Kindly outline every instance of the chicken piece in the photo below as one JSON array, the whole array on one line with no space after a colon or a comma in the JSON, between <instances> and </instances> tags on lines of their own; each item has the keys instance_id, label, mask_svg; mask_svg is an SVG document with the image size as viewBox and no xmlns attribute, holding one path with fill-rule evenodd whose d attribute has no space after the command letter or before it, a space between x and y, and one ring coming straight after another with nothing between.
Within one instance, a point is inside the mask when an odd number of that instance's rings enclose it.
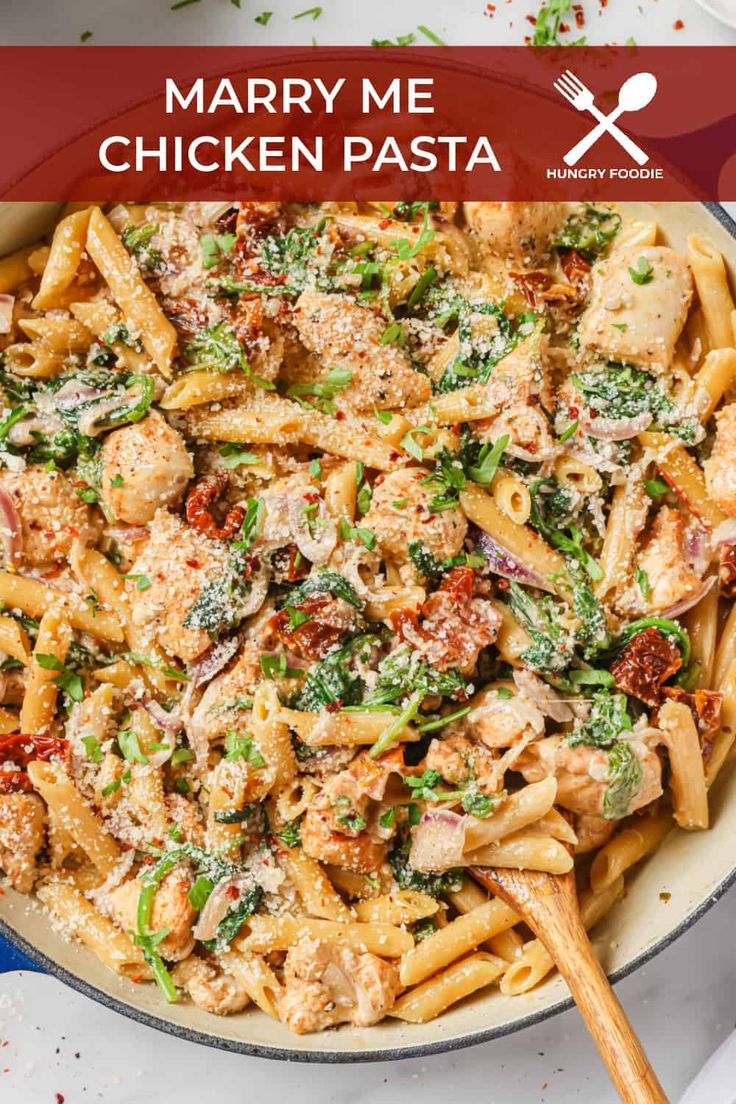
<instances>
[{"instance_id":1,"label":"chicken piece","mask_svg":"<svg viewBox=\"0 0 736 1104\"><path fill-rule=\"evenodd\" d=\"M284 991L279 1004L279 1015L295 1033L302 1034L323 1029L345 1021L359 1026L369 1026L381 1020L393 1005L399 988L398 973L392 965L371 953L361 953L321 941L304 938L289 949L284 968Z\"/></svg>"},{"instance_id":2,"label":"chicken piece","mask_svg":"<svg viewBox=\"0 0 736 1104\"><path fill-rule=\"evenodd\" d=\"M211 963L195 955L190 956L178 963L172 972L172 979L177 987L185 989L195 1005L210 1013L218 1015L228 1015L241 1011L250 1001L250 997L231 974L220 970Z\"/></svg>"},{"instance_id":3,"label":"chicken piece","mask_svg":"<svg viewBox=\"0 0 736 1104\"><path fill-rule=\"evenodd\" d=\"M47 471L44 465L30 465L21 472L5 470L0 473L0 487L10 495L21 522L22 560L27 567L68 561L74 540L79 540L83 545L94 544L99 538L102 527L102 518L82 502L68 478L59 470Z\"/></svg>"},{"instance_id":4,"label":"chicken piece","mask_svg":"<svg viewBox=\"0 0 736 1104\"><path fill-rule=\"evenodd\" d=\"M165 800L168 821L171 826L176 825L184 841L200 846L204 845L204 828L198 810L198 806L183 795L178 793L167 794Z\"/></svg>"},{"instance_id":5,"label":"chicken piece","mask_svg":"<svg viewBox=\"0 0 736 1104\"><path fill-rule=\"evenodd\" d=\"M12 887L22 893L29 893L32 889L36 873L36 855L44 844L45 807L43 801L35 794L13 792L0 795L0 867L5 873Z\"/></svg>"},{"instance_id":6,"label":"chicken piece","mask_svg":"<svg viewBox=\"0 0 736 1104\"><path fill-rule=\"evenodd\" d=\"M251 702L254 691L263 678L260 660L263 649L254 643L246 641L240 651L236 662L207 685L187 727L193 730L195 742L203 740L209 743L222 742L228 730L248 728L251 718Z\"/></svg>"},{"instance_id":7,"label":"chicken piece","mask_svg":"<svg viewBox=\"0 0 736 1104\"><path fill-rule=\"evenodd\" d=\"M191 954L195 942L191 932L197 915L187 897L192 885L192 879L189 871L182 867L177 867L169 872L161 882L155 895L149 928L152 933L167 928L169 933L157 946L157 951L165 960L177 962ZM113 917L120 927L126 931L137 931L137 914L138 904L143 885L138 879L134 878L109 891L108 900Z\"/></svg>"},{"instance_id":8,"label":"chicken piece","mask_svg":"<svg viewBox=\"0 0 736 1104\"><path fill-rule=\"evenodd\" d=\"M564 223L569 211L569 205L565 203L519 202L465 202L463 208L466 221L471 232L477 238L482 254L489 256L500 256L517 266L534 264L550 252L550 240Z\"/></svg>"},{"instance_id":9,"label":"chicken piece","mask_svg":"<svg viewBox=\"0 0 736 1104\"><path fill-rule=\"evenodd\" d=\"M598 816L579 814L575 819L574 827L578 842L575 848L575 854L586 854L600 848L609 840L615 829L615 822Z\"/></svg>"},{"instance_id":10,"label":"chicken piece","mask_svg":"<svg viewBox=\"0 0 736 1104\"><path fill-rule=\"evenodd\" d=\"M494 442L507 433L510 438L509 451L514 455L514 449L521 450L531 459L540 459L557 444L542 408L552 410L555 403L547 369L548 340L544 335L533 333L497 364L487 386L489 395L497 400L499 414L475 422L474 430L481 441Z\"/></svg>"},{"instance_id":11,"label":"chicken piece","mask_svg":"<svg viewBox=\"0 0 736 1104\"><path fill-rule=\"evenodd\" d=\"M211 645L211 636L204 629L187 627L184 622L204 586L223 575L229 559L227 545L223 542L211 540L185 525L175 516L164 510L158 510L150 525L150 537L139 553L131 574L145 576L152 585L139 591L133 578L127 588L132 608L133 623L143 636L160 645L169 653L187 662L193 661Z\"/></svg>"},{"instance_id":12,"label":"chicken piece","mask_svg":"<svg viewBox=\"0 0 736 1104\"><path fill-rule=\"evenodd\" d=\"M558 783L556 803L577 814L598 817L604 817L604 799L611 780L609 754L606 749L587 746L571 747L562 736L552 736L540 740L527 747L515 765L527 782L536 782L553 775ZM649 804L662 795L662 766L658 755L641 741L632 740L627 742L637 758L642 772L638 788L630 797L625 811L626 815Z\"/></svg>"},{"instance_id":13,"label":"chicken piece","mask_svg":"<svg viewBox=\"0 0 736 1104\"><path fill-rule=\"evenodd\" d=\"M426 769L437 770L446 782L459 785L475 779L483 792L490 795L498 791L503 779L498 777L494 768L498 757L485 744L473 741L462 735L451 735L443 738L436 738L432 740L426 755Z\"/></svg>"},{"instance_id":14,"label":"chicken piece","mask_svg":"<svg viewBox=\"0 0 736 1104\"><path fill-rule=\"evenodd\" d=\"M727 516L736 516L736 402L723 407L715 416L716 434L711 454L703 466L708 496Z\"/></svg>"},{"instance_id":15,"label":"chicken piece","mask_svg":"<svg viewBox=\"0 0 736 1104\"><path fill-rule=\"evenodd\" d=\"M304 852L315 859L359 873L369 874L380 867L384 859L385 845L372 839L364 830L350 836L350 820L354 821L353 832L360 822L354 818L355 809L348 798L344 804L334 809L328 796L321 793L308 808L301 823L301 839ZM346 818L342 831L336 831L333 827L341 811Z\"/></svg>"},{"instance_id":16,"label":"chicken piece","mask_svg":"<svg viewBox=\"0 0 736 1104\"><path fill-rule=\"evenodd\" d=\"M679 510L664 505L658 512L638 556L638 568L646 573L649 583L648 611L660 612L669 608L698 591L701 586L701 579L695 571L687 552L688 521Z\"/></svg>"},{"instance_id":17,"label":"chicken piece","mask_svg":"<svg viewBox=\"0 0 736 1104\"><path fill-rule=\"evenodd\" d=\"M464 720L470 736L479 739L489 748L509 748L520 742L543 735L545 730L545 722L544 715L538 707L519 694L509 698L501 697L495 689L488 687L476 695L473 700L473 707Z\"/></svg>"},{"instance_id":18,"label":"chicken piece","mask_svg":"<svg viewBox=\"0 0 736 1104\"><path fill-rule=\"evenodd\" d=\"M582 319L579 332L582 347L601 354L611 360L664 372L671 363L675 346L684 325L693 295L693 278L683 256L667 247L631 245L618 249L594 268L590 303Z\"/></svg>"},{"instance_id":19,"label":"chicken piece","mask_svg":"<svg viewBox=\"0 0 736 1104\"><path fill-rule=\"evenodd\" d=\"M381 337L386 327L384 319L346 296L305 290L298 299L293 312L293 320L303 345L321 358L325 373L336 365L353 373L349 385L338 394L337 403L356 411L371 410L375 407L392 409L415 406L430 399L431 389L428 378L414 370L406 354L394 343L381 344Z\"/></svg>"},{"instance_id":20,"label":"chicken piece","mask_svg":"<svg viewBox=\"0 0 736 1104\"><path fill-rule=\"evenodd\" d=\"M467 530L467 519L459 507L433 513L428 506L435 492L424 483L427 474L424 469L409 467L394 471L376 481L369 510L362 523L374 533L383 553L399 563L408 563L408 543L420 540L436 558L441 560L457 555L462 549Z\"/></svg>"},{"instance_id":21,"label":"chicken piece","mask_svg":"<svg viewBox=\"0 0 736 1104\"><path fill-rule=\"evenodd\" d=\"M134 525L144 525L151 521L158 508L176 506L180 501L187 484L194 476L194 467L181 434L170 426L159 412L153 411L140 422L115 430L106 437L102 451L103 470L101 488L102 501L117 520Z\"/></svg>"},{"instance_id":22,"label":"chicken piece","mask_svg":"<svg viewBox=\"0 0 736 1104\"><path fill-rule=\"evenodd\" d=\"M421 607L422 619L404 618L401 623L401 635L430 665L440 670L457 669L464 675L470 674L476 667L481 650L493 642L497 636L502 623L501 615L487 599L473 596L474 572L470 567L456 567L449 572L438 590L433 593Z\"/></svg>"}]
</instances>

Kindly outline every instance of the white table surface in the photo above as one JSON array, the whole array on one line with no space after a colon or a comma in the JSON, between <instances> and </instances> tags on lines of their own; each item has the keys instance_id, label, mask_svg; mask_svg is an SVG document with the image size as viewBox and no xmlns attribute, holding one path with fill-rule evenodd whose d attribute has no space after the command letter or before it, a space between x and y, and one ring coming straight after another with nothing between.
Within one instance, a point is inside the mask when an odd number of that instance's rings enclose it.
<instances>
[{"instance_id":1,"label":"white table surface","mask_svg":"<svg viewBox=\"0 0 736 1104\"><path fill-rule=\"evenodd\" d=\"M470 1050L420 1060L341 1067L290 1065L226 1054L187 1044L132 1023L40 974L18 973L0 976L0 1100L5 1104L55 1104L59 1092L67 1104L102 1100L109 1104L229 1102L288 1099L311 1104L407 1104L410 1099L432 1104L454 1100L461 1104L615 1104L616 1098L574 1010L532 1029ZM77 44L82 31L93 31L92 44L308 44L314 34L320 44L369 44L371 37L397 37L423 23L451 44L519 44L527 32L526 14L537 9L536 0L496 0L497 13L489 19L482 0L322 0L323 13L317 21L290 18L311 5L311 0L241 0L240 11L227 0L206 0L174 13L165 0L0 0L0 44ZM617 988L621 998L673 1102L736 1023L736 893L731 893L672 947ZM721 25L689 0L610 0L606 9L584 0L588 39L592 44L635 38L639 44L736 44L736 32ZM275 12L266 28L255 24L252 17L267 8ZM701 1104L732 1104L736 1099L736 1062L734 1058L733 1098Z\"/></svg>"}]
</instances>

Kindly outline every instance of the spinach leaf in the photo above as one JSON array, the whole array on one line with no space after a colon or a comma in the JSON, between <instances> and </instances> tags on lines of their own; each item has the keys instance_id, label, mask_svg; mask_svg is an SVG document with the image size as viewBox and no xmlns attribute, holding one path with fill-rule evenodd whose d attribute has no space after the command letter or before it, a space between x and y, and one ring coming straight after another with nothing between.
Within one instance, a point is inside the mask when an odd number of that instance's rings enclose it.
<instances>
[{"instance_id":1,"label":"spinach leaf","mask_svg":"<svg viewBox=\"0 0 736 1104\"><path fill-rule=\"evenodd\" d=\"M631 801L640 788L643 776L643 771L639 760L629 743L621 741L614 744L608 752L608 767L609 781L604 794L602 814L605 819L612 820L621 819L628 814Z\"/></svg>"},{"instance_id":2,"label":"spinach leaf","mask_svg":"<svg viewBox=\"0 0 736 1104\"><path fill-rule=\"evenodd\" d=\"M448 893L458 891L464 878L464 870L460 868L454 868L439 874L435 874L416 871L410 864L409 859L411 842L408 838L392 850L388 857L395 878L401 889L411 889L423 892L435 898L442 897Z\"/></svg>"},{"instance_id":3,"label":"spinach leaf","mask_svg":"<svg viewBox=\"0 0 736 1104\"><path fill-rule=\"evenodd\" d=\"M581 745L600 747L608 747L618 741L623 732L632 730L632 722L627 711L627 700L624 694L610 694L605 689L594 693L591 708L587 718L576 721L572 731L566 737L568 744L573 747Z\"/></svg>"},{"instance_id":4,"label":"spinach leaf","mask_svg":"<svg viewBox=\"0 0 736 1104\"><path fill-rule=\"evenodd\" d=\"M619 231L621 224L621 216L609 208L586 203L582 213L575 213L568 218L561 231L552 243L553 247L562 250L574 250L590 263L602 254Z\"/></svg>"}]
</instances>

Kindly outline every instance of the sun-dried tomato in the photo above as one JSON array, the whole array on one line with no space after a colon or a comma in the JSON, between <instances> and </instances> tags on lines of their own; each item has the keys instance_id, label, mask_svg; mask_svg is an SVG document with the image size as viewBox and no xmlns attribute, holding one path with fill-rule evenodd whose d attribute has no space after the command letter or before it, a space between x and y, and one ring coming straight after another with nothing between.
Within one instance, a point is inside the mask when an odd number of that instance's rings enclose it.
<instances>
[{"instance_id":1,"label":"sun-dried tomato","mask_svg":"<svg viewBox=\"0 0 736 1104\"><path fill-rule=\"evenodd\" d=\"M292 606L288 606L276 613L270 620L269 627L276 638L288 649L308 659L319 659L347 633L355 626L353 614L346 614L342 603L329 594L313 594ZM299 624L295 624L295 613L309 618Z\"/></svg>"},{"instance_id":2,"label":"sun-dried tomato","mask_svg":"<svg viewBox=\"0 0 736 1104\"><path fill-rule=\"evenodd\" d=\"M730 599L736 597L736 543L725 543L721 545L720 552L719 579L721 596Z\"/></svg>"},{"instance_id":3,"label":"sun-dried tomato","mask_svg":"<svg viewBox=\"0 0 736 1104\"><path fill-rule=\"evenodd\" d=\"M68 741L64 738L32 734L12 733L0 736L0 763L10 763L21 769L0 769L0 793L21 792L30 792L33 788L26 770L29 762L36 760L48 760L54 757L65 757L68 753Z\"/></svg>"},{"instance_id":4,"label":"sun-dried tomato","mask_svg":"<svg viewBox=\"0 0 736 1104\"><path fill-rule=\"evenodd\" d=\"M293 583L306 578L310 571L310 563L303 555L295 544L289 544L273 551L271 558L271 564L275 581Z\"/></svg>"},{"instance_id":5,"label":"sun-dried tomato","mask_svg":"<svg viewBox=\"0 0 736 1104\"><path fill-rule=\"evenodd\" d=\"M16 792L32 792L33 787L28 774L25 770L13 771L15 770L4 770L0 769L0 794L4 794Z\"/></svg>"},{"instance_id":6,"label":"sun-dried tomato","mask_svg":"<svg viewBox=\"0 0 736 1104\"><path fill-rule=\"evenodd\" d=\"M562 254L560 260L563 271L570 284L576 286L586 280L590 273L591 267L578 252L573 249Z\"/></svg>"},{"instance_id":7,"label":"sun-dried tomato","mask_svg":"<svg viewBox=\"0 0 736 1104\"><path fill-rule=\"evenodd\" d=\"M531 271L524 273L510 273L511 278L532 308L536 310L545 302L571 300L576 298L577 290L570 284L558 283L552 274L542 271Z\"/></svg>"},{"instance_id":8,"label":"sun-dried tomato","mask_svg":"<svg viewBox=\"0 0 736 1104\"><path fill-rule=\"evenodd\" d=\"M230 509L220 525L215 518L211 508L223 494L227 486L227 478L221 474L204 477L189 491L186 501L186 516L188 524L210 539L228 540L234 538L241 528L245 515L245 508L238 504Z\"/></svg>"},{"instance_id":9,"label":"sun-dried tomato","mask_svg":"<svg viewBox=\"0 0 736 1104\"><path fill-rule=\"evenodd\" d=\"M664 687L662 692L665 697L676 702L687 705L693 716L703 749L710 749L712 739L720 729L721 725L723 695L718 692L700 689L689 692L680 687Z\"/></svg>"},{"instance_id":10,"label":"sun-dried tomato","mask_svg":"<svg viewBox=\"0 0 736 1104\"><path fill-rule=\"evenodd\" d=\"M618 688L651 706L659 705L662 695L662 684L682 667L682 659L678 646L653 627L648 627L637 633L631 639L611 666L611 672Z\"/></svg>"},{"instance_id":11,"label":"sun-dried tomato","mask_svg":"<svg viewBox=\"0 0 736 1104\"><path fill-rule=\"evenodd\" d=\"M187 338L192 338L206 327L207 323L206 316L201 303L192 297L184 297L179 299L168 301L166 305L166 315L180 334Z\"/></svg>"},{"instance_id":12,"label":"sun-dried tomato","mask_svg":"<svg viewBox=\"0 0 736 1104\"><path fill-rule=\"evenodd\" d=\"M61 757L66 755L68 748L68 741L63 738L44 735L24 734L19 732L0 736L0 762L11 762L25 768L30 761L39 760L46 761L54 757Z\"/></svg>"},{"instance_id":13,"label":"sun-dried tomato","mask_svg":"<svg viewBox=\"0 0 736 1104\"><path fill-rule=\"evenodd\" d=\"M240 206L236 221L235 261L240 276L253 278L254 272L259 271L257 283L274 282L263 278L268 274L260 272L256 259L260 251L260 246L264 239L270 236L280 236L287 230L281 205L273 202L243 201Z\"/></svg>"},{"instance_id":14,"label":"sun-dried tomato","mask_svg":"<svg viewBox=\"0 0 736 1104\"><path fill-rule=\"evenodd\" d=\"M465 601L473 596L475 581L475 573L473 568L466 565L453 567L444 577L438 589L452 595L459 601Z\"/></svg>"}]
</instances>

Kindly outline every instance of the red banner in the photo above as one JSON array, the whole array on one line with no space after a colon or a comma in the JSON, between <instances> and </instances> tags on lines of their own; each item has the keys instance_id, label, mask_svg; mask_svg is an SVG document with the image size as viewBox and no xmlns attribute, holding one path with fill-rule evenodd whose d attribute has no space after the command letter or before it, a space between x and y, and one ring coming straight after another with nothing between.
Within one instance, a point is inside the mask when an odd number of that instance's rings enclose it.
<instances>
[{"instance_id":1,"label":"red banner","mask_svg":"<svg viewBox=\"0 0 736 1104\"><path fill-rule=\"evenodd\" d=\"M299 200L400 199L596 199L647 200L736 199L736 48L445 48L431 49L273 48L38 48L0 49L0 149L0 198L8 200L66 200L268 198Z\"/></svg>"}]
</instances>

